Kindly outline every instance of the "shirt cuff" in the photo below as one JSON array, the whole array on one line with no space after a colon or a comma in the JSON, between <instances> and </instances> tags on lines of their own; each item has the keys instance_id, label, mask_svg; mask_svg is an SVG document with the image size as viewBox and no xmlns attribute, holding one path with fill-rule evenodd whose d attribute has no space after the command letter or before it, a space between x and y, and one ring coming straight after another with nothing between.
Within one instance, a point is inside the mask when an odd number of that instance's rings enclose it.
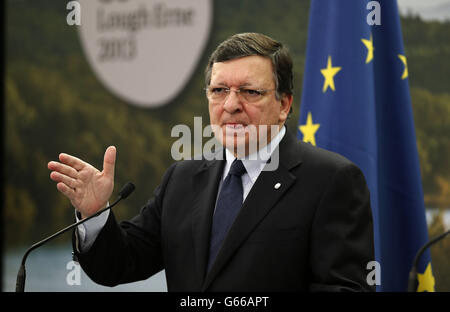
<instances>
[{"instance_id":1,"label":"shirt cuff","mask_svg":"<svg viewBox=\"0 0 450 312\"><path fill-rule=\"evenodd\" d=\"M92 218L84 223L77 226L78 238L78 243L77 247L79 251L84 252L88 251L95 241L99 233L106 223L109 216L109 208L98 216ZM75 211L75 216L77 222L81 220L78 216L77 211ZM109 201L106 205L109 206Z\"/></svg>"}]
</instances>

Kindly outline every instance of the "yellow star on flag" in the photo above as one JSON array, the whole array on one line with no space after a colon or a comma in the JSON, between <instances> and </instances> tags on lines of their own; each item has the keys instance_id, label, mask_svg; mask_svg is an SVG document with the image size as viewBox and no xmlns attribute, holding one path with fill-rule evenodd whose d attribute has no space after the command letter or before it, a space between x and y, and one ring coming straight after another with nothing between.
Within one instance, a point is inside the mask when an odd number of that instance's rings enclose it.
<instances>
[{"instance_id":1,"label":"yellow star on flag","mask_svg":"<svg viewBox=\"0 0 450 312\"><path fill-rule=\"evenodd\" d=\"M368 50L366 60L366 64L368 64L373 58L373 53L374 49L373 42L372 33L369 40L363 38L361 39L362 43L366 46L367 50Z\"/></svg>"},{"instance_id":2,"label":"yellow star on flag","mask_svg":"<svg viewBox=\"0 0 450 312\"><path fill-rule=\"evenodd\" d=\"M310 143L314 146L316 146L315 138L315 134L319 128L321 124L313 124L311 112L308 112L306 124L304 125L299 126L299 130L302 132L303 136L303 141L307 143L309 142Z\"/></svg>"},{"instance_id":3,"label":"yellow star on flag","mask_svg":"<svg viewBox=\"0 0 450 312\"><path fill-rule=\"evenodd\" d=\"M408 77L408 73L407 60L405 56L400 54L398 54L399 59L401 60L404 65L405 66L404 71L401 78L404 79L406 79Z\"/></svg>"},{"instance_id":4,"label":"yellow star on flag","mask_svg":"<svg viewBox=\"0 0 450 312\"><path fill-rule=\"evenodd\" d=\"M334 78L334 77L341 69L341 67L333 67L332 65L332 61L331 56L328 56L327 67L323 69L321 69L321 72L325 79L322 92L325 93L329 86L334 92L335 91Z\"/></svg>"},{"instance_id":5,"label":"yellow star on flag","mask_svg":"<svg viewBox=\"0 0 450 312\"><path fill-rule=\"evenodd\" d=\"M423 274L417 273L418 279L418 285L417 292L422 292L426 291L429 292L433 292L436 290L434 289L435 283L435 278L434 278L432 273L431 262L427 265L426 269Z\"/></svg>"}]
</instances>

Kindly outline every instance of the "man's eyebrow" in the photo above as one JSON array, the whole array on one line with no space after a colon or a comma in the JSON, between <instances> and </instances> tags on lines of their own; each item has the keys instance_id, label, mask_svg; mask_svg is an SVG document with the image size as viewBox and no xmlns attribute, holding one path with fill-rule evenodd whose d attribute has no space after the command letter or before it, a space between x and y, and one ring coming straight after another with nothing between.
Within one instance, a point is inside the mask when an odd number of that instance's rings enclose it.
<instances>
[{"instance_id":1,"label":"man's eyebrow","mask_svg":"<svg viewBox=\"0 0 450 312\"><path fill-rule=\"evenodd\" d=\"M257 87L252 83L246 82L241 84L240 83L239 88L246 87ZM212 84L210 85L216 86L220 86L227 87L228 89L229 85L223 82L219 82L217 83Z\"/></svg>"},{"instance_id":2,"label":"man's eyebrow","mask_svg":"<svg viewBox=\"0 0 450 312\"><path fill-rule=\"evenodd\" d=\"M216 86L221 86L228 87L227 84L223 83L224 82L220 82L218 83L210 84Z\"/></svg>"}]
</instances>

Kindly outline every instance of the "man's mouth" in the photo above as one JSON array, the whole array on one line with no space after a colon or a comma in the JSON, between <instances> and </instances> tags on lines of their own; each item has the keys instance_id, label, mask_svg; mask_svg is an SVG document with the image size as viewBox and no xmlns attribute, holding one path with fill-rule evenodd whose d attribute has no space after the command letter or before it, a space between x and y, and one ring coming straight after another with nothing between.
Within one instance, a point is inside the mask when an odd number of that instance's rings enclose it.
<instances>
[{"instance_id":1,"label":"man's mouth","mask_svg":"<svg viewBox=\"0 0 450 312\"><path fill-rule=\"evenodd\" d=\"M241 123L225 123L225 127L227 128L236 130L241 129L243 129L247 126Z\"/></svg>"}]
</instances>

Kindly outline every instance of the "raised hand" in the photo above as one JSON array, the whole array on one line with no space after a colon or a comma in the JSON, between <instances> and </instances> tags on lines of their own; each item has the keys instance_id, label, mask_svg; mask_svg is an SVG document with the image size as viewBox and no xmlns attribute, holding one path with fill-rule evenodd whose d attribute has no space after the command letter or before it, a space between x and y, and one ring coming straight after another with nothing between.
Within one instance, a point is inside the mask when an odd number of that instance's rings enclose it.
<instances>
[{"instance_id":1,"label":"raised hand","mask_svg":"<svg viewBox=\"0 0 450 312\"><path fill-rule=\"evenodd\" d=\"M87 217L95 213L99 210L105 207L112 193L114 186L114 172L116 156L116 149L113 145L107 148L104 156L103 171L100 171L91 165L73 156L62 153L59 156L59 162L55 161L50 161L47 168L53 171L50 174L50 178L57 182L57 189L69 199L71 203L81 214L83 218Z\"/></svg>"}]
</instances>

